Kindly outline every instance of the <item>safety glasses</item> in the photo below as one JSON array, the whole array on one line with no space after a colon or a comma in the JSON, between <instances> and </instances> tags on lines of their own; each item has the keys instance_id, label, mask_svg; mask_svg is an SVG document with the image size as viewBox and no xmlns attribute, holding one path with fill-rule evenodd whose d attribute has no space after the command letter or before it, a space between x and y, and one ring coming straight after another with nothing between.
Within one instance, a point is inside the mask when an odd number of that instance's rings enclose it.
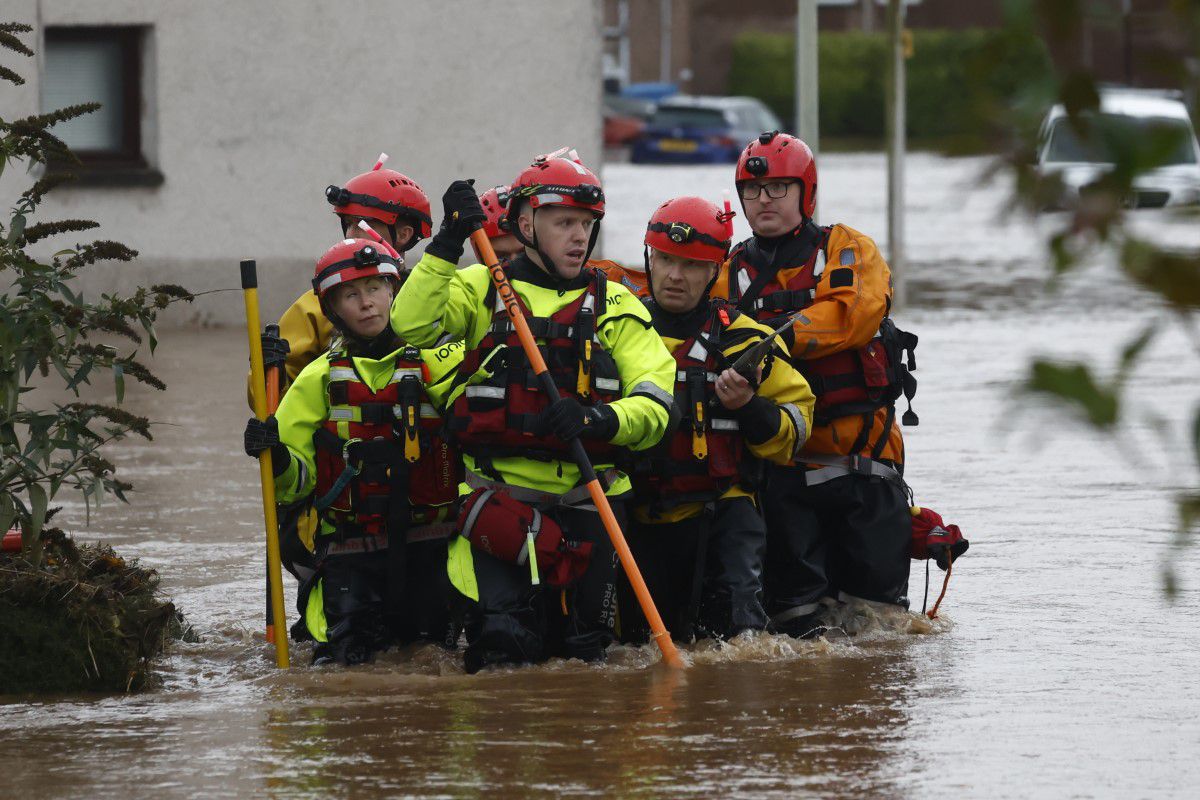
<instances>
[{"instance_id":1,"label":"safety glasses","mask_svg":"<svg viewBox=\"0 0 1200 800\"><path fill-rule=\"evenodd\" d=\"M764 189L768 197L774 199L780 199L786 196L789 188L796 181L771 181L763 183L747 182L739 187L740 196L745 200L759 199Z\"/></svg>"}]
</instances>

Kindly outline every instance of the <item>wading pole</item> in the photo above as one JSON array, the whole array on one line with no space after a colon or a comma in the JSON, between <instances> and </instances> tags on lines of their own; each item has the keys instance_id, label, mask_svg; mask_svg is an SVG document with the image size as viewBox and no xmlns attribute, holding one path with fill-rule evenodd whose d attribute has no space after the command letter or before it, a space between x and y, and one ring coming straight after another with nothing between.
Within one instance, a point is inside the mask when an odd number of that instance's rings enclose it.
<instances>
[{"instance_id":1,"label":"wading pole","mask_svg":"<svg viewBox=\"0 0 1200 800\"><path fill-rule=\"evenodd\" d=\"M275 413L279 405L281 380L279 366L274 365L266 369L265 383L266 397L266 412L269 416ZM268 557L265 566L265 611L266 639L270 642L274 642L274 604L272 599L270 561ZM279 325L271 324L266 326L264 333L279 337Z\"/></svg>"},{"instance_id":2,"label":"wading pole","mask_svg":"<svg viewBox=\"0 0 1200 800\"><path fill-rule=\"evenodd\" d=\"M289 667L289 655L283 599L280 552L275 499L275 487L271 453L269 448L259 454L260 475L267 542L267 556L277 667L285 668ZM256 263L252 259L240 262L242 285L245 303L251 366L251 389L255 416L261 421L268 417L266 399L257 289Z\"/></svg>"},{"instance_id":3,"label":"wading pole","mask_svg":"<svg viewBox=\"0 0 1200 800\"><path fill-rule=\"evenodd\" d=\"M569 443L571 456L578 468L609 536L651 629L652 636L662 653L664 662L673 667L681 668L685 665L664 625L580 439L575 437ZM557 387L549 373L519 305L516 295L505 274L484 231L480 228L471 234L471 244L488 269L499 297L505 305L531 367L538 378L541 390L551 399L559 397Z\"/></svg>"}]
</instances>

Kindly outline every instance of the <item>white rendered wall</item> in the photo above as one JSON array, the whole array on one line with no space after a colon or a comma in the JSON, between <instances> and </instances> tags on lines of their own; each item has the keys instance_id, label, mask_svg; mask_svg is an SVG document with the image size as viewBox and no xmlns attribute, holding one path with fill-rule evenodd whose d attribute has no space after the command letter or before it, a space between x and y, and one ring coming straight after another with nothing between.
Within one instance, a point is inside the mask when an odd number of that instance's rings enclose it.
<instances>
[{"instance_id":1,"label":"white rendered wall","mask_svg":"<svg viewBox=\"0 0 1200 800\"><path fill-rule=\"evenodd\" d=\"M450 179L473 176L481 189L512 179L534 156L570 143L598 171L601 157L600 7L591 0L525 0L500 4L486 0L146 0L9 0L1 17L38 26L37 38L21 37L41 53L40 29L49 25L150 25L144 149L166 180L155 188L60 188L43 205L38 220L84 216L102 224L96 236L124 242L142 253L135 265L95 265L82 284L90 292L161 282L178 282L195 291L238 286L237 262L244 257L258 259L264 319L275 318L305 289L316 258L340 236L336 220L323 196L324 188L370 168L381 150L392 156L388 165L416 179L431 197L435 229L440 219L440 196ZM0 116L9 120L39 111L38 61L6 53L2 59L27 79L25 87L0 86ZM226 293L203 297L180 321L236 325L244 318L240 294ZM0 180L0 199L8 208L30 179L10 169ZM74 242L58 236L54 250Z\"/></svg>"}]
</instances>

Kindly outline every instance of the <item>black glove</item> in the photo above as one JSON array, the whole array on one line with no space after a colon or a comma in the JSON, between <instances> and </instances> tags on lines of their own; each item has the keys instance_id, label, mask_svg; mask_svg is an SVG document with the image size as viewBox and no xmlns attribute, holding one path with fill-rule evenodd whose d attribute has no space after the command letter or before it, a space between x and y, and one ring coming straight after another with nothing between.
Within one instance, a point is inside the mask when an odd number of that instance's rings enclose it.
<instances>
[{"instance_id":1,"label":"black glove","mask_svg":"<svg viewBox=\"0 0 1200 800\"><path fill-rule=\"evenodd\" d=\"M290 344L278 335L278 327L271 324L261 336L261 342L264 368L268 369L274 366L283 367L286 362L286 358L290 351Z\"/></svg>"},{"instance_id":2,"label":"black glove","mask_svg":"<svg viewBox=\"0 0 1200 800\"><path fill-rule=\"evenodd\" d=\"M456 263L463 254L465 240L486 221L486 215L475 192L472 179L453 181L444 194L442 200L444 214L440 229L425 250L438 258Z\"/></svg>"},{"instance_id":3,"label":"black glove","mask_svg":"<svg viewBox=\"0 0 1200 800\"><path fill-rule=\"evenodd\" d=\"M969 549L969 541L964 538L957 538L947 537L946 541L936 540L932 535L928 547L930 555L941 570L946 571L951 562L956 560ZM957 526L952 526L955 530L957 535Z\"/></svg>"},{"instance_id":4,"label":"black glove","mask_svg":"<svg viewBox=\"0 0 1200 800\"><path fill-rule=\"evenodd\" d=\"M290 462L291 456L286 446L280 442L278 432L278 423L274 416L270 416L264 421L252 418L248 421L244 434L244 448L247 455L257 459L262 452L269 449L272 455L273 471L276 476L281 475L287 468Z\"/></svg>"},{"instance_id":5,"label":"black glove","mask_svg":"<svg viewBox=\"0 0 1200 800\"><path fill-rule=\"evenodd\" d=\"M559 399L544 410L539 417L538 430L542 435L551 434L565 441L569 441L580 436L596 440L609 441L618 432L619 424L616 412L606 405L584 407L573 397Z\"/></svg>"}]
</instances>

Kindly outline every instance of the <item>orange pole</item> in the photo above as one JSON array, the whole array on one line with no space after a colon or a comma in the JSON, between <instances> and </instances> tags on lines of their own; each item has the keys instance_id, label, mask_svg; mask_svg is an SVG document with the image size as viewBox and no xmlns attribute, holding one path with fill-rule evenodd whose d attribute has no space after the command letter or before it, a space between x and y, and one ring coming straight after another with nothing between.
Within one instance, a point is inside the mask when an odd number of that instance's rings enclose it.
<instances>
[{"instance_id":1,"label":"orange pole","mask_svg":"<svg viewBox=\"0 0 1200 800\"><path fill-rule=\"evenodd\" d=\"M682 668L684 663L666 629L581 441L576 438L569 442L572 457L579 469L611 541L637 597L640 606L650 626L653 638L663 655L664 662L673 667ZM484 231L479 229L471 234L471 242L477 254L487 267L498 294L508 312L530 365L548 397L558 398L558 392L521 310L517 297Z\"/></svg>"}]
</instances>

